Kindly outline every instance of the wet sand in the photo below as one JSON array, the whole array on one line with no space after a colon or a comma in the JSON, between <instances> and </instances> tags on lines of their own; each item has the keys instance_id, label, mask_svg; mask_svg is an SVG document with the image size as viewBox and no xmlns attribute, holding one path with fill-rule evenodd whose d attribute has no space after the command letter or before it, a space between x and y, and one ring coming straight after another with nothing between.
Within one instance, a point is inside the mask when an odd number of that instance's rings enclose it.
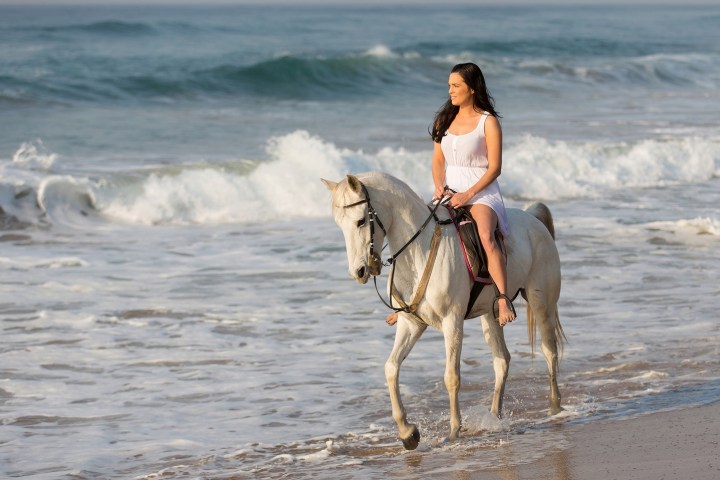
<instances>
[{"instance_id":1,"label":"wet sand","mask_svg":"<svg viewBox=\"0 0 720 480\"><path fill-rule=\"evenodd\" d=\"M606 480L671 479L715 480L720 478L720 401L710 405L677 411L655 413L633 419L609 421L577 426L557 426L572 444L569 448L551 453L541 460L517 467L471 474L471 478L482 480L498 479L507 480L542 479L565 480Z\"/></svg>"}]
</instances>

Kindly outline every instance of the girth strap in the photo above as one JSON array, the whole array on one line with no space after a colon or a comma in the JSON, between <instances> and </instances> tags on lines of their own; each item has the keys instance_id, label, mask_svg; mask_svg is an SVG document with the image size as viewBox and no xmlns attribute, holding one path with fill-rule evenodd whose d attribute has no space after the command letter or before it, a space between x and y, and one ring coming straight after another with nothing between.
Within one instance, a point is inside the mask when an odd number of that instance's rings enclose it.
<instances>
[{"instance_id":1,"label":"girth strap","mask_svg":"<svg viewBox=\"0 0 720 480\"><path fill-rule=\"evenodd\" d=\"M403 300L393 283L392 286L392 296L397 302L401 306L401 310L414 315L420 302L425 294L438 252L441 236L441 227L436 223L431 243L431 246L427 262L422 276L411 304L407 305Z\"/></svg>"}]
</instances>

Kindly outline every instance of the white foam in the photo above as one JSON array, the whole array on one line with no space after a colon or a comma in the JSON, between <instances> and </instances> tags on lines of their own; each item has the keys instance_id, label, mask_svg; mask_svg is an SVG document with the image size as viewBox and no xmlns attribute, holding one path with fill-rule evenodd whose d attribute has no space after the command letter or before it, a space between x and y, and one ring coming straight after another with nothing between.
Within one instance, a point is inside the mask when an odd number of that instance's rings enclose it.
<instances>
[{"instance_id":1,"label":"white foam","mask_svg":"<svg viewBox=\"0 0 720 480\"><path fill-rule=\"evenodd\" d=\"M647 228L663 230L679 234L686 234L705 235L720 236L720 222L717 218L705 217L698 217L693 219L686 219L674 221L665 221L651 222L644 224Z\"/></svg>"},{"instance_id":2,"label":"white foam","mask_svg":"<svg viewBox=\"0 0 720 480\"><path fill-rule=\"evenodd\" d=\"M384 58L396 58L399 56L390 49L386 45L379 44L366 51L366 55L375 57Z\"/></svg>"},{"instance_id":3,"label":"white foam","mask_svg":"<svg viewBox=\"0 0 720 480\"><path fill-rule=\"evenodd\" d=\"M32 142L23 142L15 153L12 160L14 165L30 169L50 170L59 156L55 153L49 152L45 147L42 140L38 139Z\"/></svg>"},{"instance_id":4,"label":"white foam","mask_svg":"<svg viewBox=\"0 0 720 480\"><path fill-rule=\"evenodd\" d=\"M149 172L141 171L129 176L125 172L93 182L68 175L51 175L34 173L35 177L16 177L16 183L38 189L37 202L54 223L84 224L96 209L113 221L134 224L218 224L328 217L329 213L329 194L319 178L340 181L346 174L377 170L390 173L405 181L424 198L429 199L432 187L430 149L413 152L402 148L382 148L375 152L343 148L305 131L301 130L272 138L266 145L267 159L248 171L248 160L237 160L244 165L242 169L215 165L189 165ZM506 197L539 200L590 197L607 194L608 189L654 187L685 182L708 181L720 172L720 142L710 138L688 137L640 141L636 143L578 142L552 141L534 136L527 136L505 148L500 185ZM716 219L689 221L688 225L715 236L719 229ZM3 188L2 203L10 213L18 210L14 196L18 187Z\"/></svg>"},{"instance_id":5,"label":"white foam","mask_svg":"<svg viewBox=\"0 0 720 480\"><path fill-rule=\"evenodd\" d=\"M95 201L93 191L86 180L67 175L53 175L42 178L37 189L37 204L46 216L55 224L60 224L78 226L86 225L93 220L91 216L95 210Z\"/></svg>"},{"instance_id":6,"label":"white foam","mask_svg":"<svg viewBox=\"0 0 720 480\"><path fill-rule=\"evenodd\" d=\"M152 173L140 185L116 187L111 191L97 193L98 208L106 215L127 223L154 224L162 223L183 224L194 223L207 224L283 220L295 217L320 217L329 215L329 193L319 179L341 180L346 174L372 170L388 170L412 175L410 180L423 178L426 185L431 182L429 160L425 159L424 166L418 164L418 155L401 150L384 149L373 155L341 148L305 131L298 131L269 140L266 149L270 159L248 174L244 175L213 167L185 169L178 173Z\"/></svg>"},{"instance_id":7,"label":"white foam","mask_svg":"<svg viewBox=\"0 0 720 480\"><path fill-rule=\"evenodd\" d=\"M628 381L632 381L643 382L650 380L654 380L667 378L669 376L667 372L661 372L652 370L644 373L640 375L628 379Z\"/></svg>"},{"instance_id":8,"label":"white foam","mask_svg":"<svg viewBox=\"0 0 720 480\"><path fill-rule=\"evenodd\" d=\"M141 187L114 192L101 208L107 215L132 223L207 223L211 224L266 220L270 218L319 217L328 216L328 193L318 179L341 180L346 174L374 170L386 171L404 180L423 197L429 197L431 186L430 151L411 152L404 149L383 148L374 153L341 148L305 131L296 131L270 140L266 148L269 159L247 175L213 167L184 169L179 173L153 173L143 181ZM720 146L712 139L688 138L610 144L599 142L573 143L528 136L505 149L501 187L506 195L532 199L560 199L605 194L608 188L655 187L680 182L703 181L712 178L718 170L716 163Z\"/></svg>"},{"instance_id":9,"label":"white foam","mask_svg":"<svg viewBox=\"0 0 720 480\"><path fill-rule=\"evenodd\" d=\"M298 460L305 461L321 461L329 457L333 452L333 443L331 439L326 442L326 448L317 452L316 452L302 456L297 457Z\"/></svg>"},{"instance_id":10,"label":"white foam","mask_svg":"<svg viewBox=\"0 0 720 480\"><path fill-rule=\"evenodd\" d=\"M274 457L273 457L272 461L276 463L285 464L293 463L297 460L296 459L293 455L287 454L281 454Z\"/></svg>"},{"instance_id":11,"label":"white foam","mask_svg":"<svg viewBox=\"0 0 720 480\"><path fill-rule=\"evenodd\" d=\"M467 407L464 413L465 417L462 422L464 427L471 433L486 432L495 432L508 431L510 428L510 421L507 419L500 419L490 412L488 408L478 405Z\"/></svg>"},{"instance_id":12,"label":"white foam","mask_svg":"<svg viewBox=\"0 0 720 480\"><path fill-rule=\"evenodd\" d=\"M719 169L720 145L712 139L691 137L656 140L646 140L631 144L623 142L612 144L602 142L573 143L561 141L553 142L535 136L527 136L519 142L507 148L503 155L503 174L501 184L505 193L523 198L553 199L592 196L607 192L607 188L652 187L685 182L706 181L716 175Z\"/></svg>"},{"instance_id":13,"label":"white foam","mask_svg":"<svg viewBox=\"0 0 720 480\"><path fill-rule=\"evenodd\" d=\"M72 284L64 284L57 282L47 282L43 284L42 283L41 287L49 290L56 291L65 291L81 293L91 293L95 291L95 288L86 285Z\"/></svg>"},{"instance_id":14,"label":"white foam","mask_svg":"<svg viewBox=\"0 0 720 480\"><path fill-rule=\"evenodd\" d=\"M4 263L10 265L14 268L21 270L38 269L53 269L72 268L85 267L89 266L89 262L77 257L62 257L46 258L39 261L36 258L17 256L12 258L0 258L0 263Z\"/></svg>"}]
</instances>

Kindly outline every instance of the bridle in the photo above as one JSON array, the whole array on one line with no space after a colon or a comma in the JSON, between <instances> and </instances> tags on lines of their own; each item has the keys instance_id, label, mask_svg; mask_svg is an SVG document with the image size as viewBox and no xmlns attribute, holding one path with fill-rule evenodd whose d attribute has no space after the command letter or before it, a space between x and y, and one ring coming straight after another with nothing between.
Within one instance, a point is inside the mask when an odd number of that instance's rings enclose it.
<instances>
[{"instance_id":1,"label":"bridle","mask_svg":"<svg viewBox=\"0 0 720 480\"><path fill-rule=\"evenodd\" d=\"M385 300L379 291L377 284L377 276L373 275L376 292L383 303L389 308L397 312L405 312L414 314L420 299L424 293L434 261L434 255L430 255L433 261L429 261L414 300L409 306L399 296L394 286L395 263L400 254L419 236L434 217L436 224L436 229L431 250L437 251L437 246L439 239L439 225L449 224L452 220L441 222L435 214L439 206L447 202L448 197L436 202L434 207L430 210L430 214L418 230L396 253L388 258L387 262L382 262L380 254L385 247L376 253L374 239L375 229L374 224L376 222L387 238L387 232L371 202L369 192L363 183L359 181L364 199L341 207L346 209L367 203L370 233L369 258L369 268L373 269L381 265L392 266L390 277L390 294L389 302ZM400 308L392 306L393 296L401 304Z\"/></svg>"},{"instance_id":2,"label":"bridle","mask_svg":"<svg viewBox=\"0 0 720 480\"><path fill-rule=\"evenodd\" d=\"M380 255L382 248L379 253L375 251L375 245L374 241L375 231L375 222L376 222L386 237L387 233L382 222L378 216L370 200L370 197L366 187L361 181L360 185L365 198L361 200L342 207L346 209L367 203L368 207L368 215L370 232L369 259L369 268L373 269L378 268L382 262Z\"/></svg>"}]
</instances>

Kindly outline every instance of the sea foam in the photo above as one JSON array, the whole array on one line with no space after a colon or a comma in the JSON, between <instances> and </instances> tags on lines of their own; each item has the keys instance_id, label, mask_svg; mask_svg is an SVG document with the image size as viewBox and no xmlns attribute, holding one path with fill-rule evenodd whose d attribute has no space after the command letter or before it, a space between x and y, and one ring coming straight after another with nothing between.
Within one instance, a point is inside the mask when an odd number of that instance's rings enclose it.
<instances>
[{"instance_id":1,"label":"sea foam","mask_svg":"<svg viewBox=\"0 0 720 480\"><path fill-rule=\"evenodd\" d=\"M403 180L429 201L431 193L430 151L413 152L403 149L385 148L373 153L343 148L305 131L297 131L270 140L265 148L270 160L261 163L251 172L242 176L222 169L184 170L179 174L151 175L143 181L141 194L127 198L121 192L100 209L114 218L134 223L223 223L329 216L329 196L319 178L340 181L347 174L375 170L388 172ZM519 199L545 200L604 195L610 190L628 188L647 188L685 182L707 181L717 173L718 144L708 139L695 138L659 140L611 144L596 142L581 143L555 142L530 136L506 148L501 186L506 196Z\"/></svg>"},{"instance_id":2,"label":"sea foam","mask_svg":"<svg viewBox=\"0 0 720 480\"><path fill-rule=\"evenodd\" d=\"M612 189L653 187L679 183L707 181L716 175L720 167L720 145L712 139L692 137L645 140L634 143L620 142L616 143L598 142L574 143L562 141L551 142L543 138L527 136L518 143L507 147L503 156L503 173L500 182L506 194L526 199L557 199L601 195Z\"/></svg>"},{"instance_id":3,"label":"sea foam","mask_svg":"<svg viewBox=\"0 0 720 480\"><path fill-rule=\"evenodd\" d=\"M369 171L385 171L398 177L429 202L432 190L430 149L419 151L387 147L371 152L344 148L301 129L269 140L265 146L266 158L262 160L236 160L243 168L234 168L230 165L191 164L133 172L116 172L99 179L78 178L35 169L39 165L56 168L56 153L40 152L30 144L23 144L16 154L11 175L5 175L3 184L2 207L9 212L24 211L18 204L31 202L33 206L24 210L48 217L51 222L82 224L87 217L94 218L96 213L111 221L147 225L170 224L220 224L328 217L330 213L329 195L320 178L339 182L348 174ZM505 148L502 175L499 180L504 195L511 200L552 200L607 195L610 191L631 188L650 188L675 184L708 181L719 174L720 143L711 138L665 138L626 143L550 141L537 136L526 136ZM695 222L688 226L716 236L719 227L712 220Z\"/></svg>"}]
</instances>

